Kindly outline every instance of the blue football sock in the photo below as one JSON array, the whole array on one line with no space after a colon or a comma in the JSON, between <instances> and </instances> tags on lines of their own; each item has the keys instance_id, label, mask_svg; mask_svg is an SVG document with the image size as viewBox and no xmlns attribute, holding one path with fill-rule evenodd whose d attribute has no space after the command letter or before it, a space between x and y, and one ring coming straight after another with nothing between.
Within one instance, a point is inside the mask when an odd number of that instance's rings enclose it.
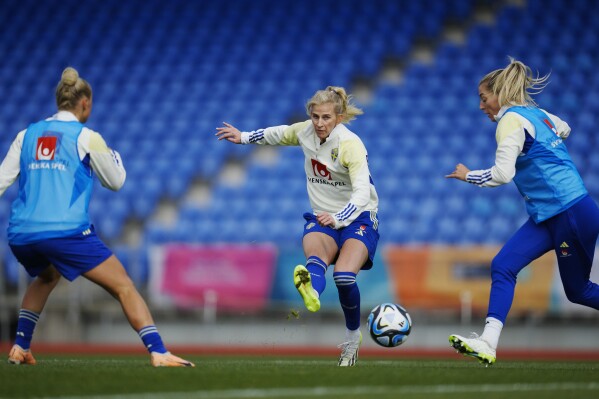
<instances>
[{"instance_id":1,"label":"blue football sock","mask_svg":"<svg viewBox=\"0 0 599 399\"><path fill-rule=\"evenodd\" d=\"M333 275L336 286L338 290L340 303L344 313L346 322L346 326L348 330L357 330L360 325L360 293L356 281L356 274L351 272L335 272Z\"/></svg>"},{"instance_id":2,"label":"blue football sock","mask_svg":"<svg viewBox=\"0 0 599 399\"><path fill-rule=\"evenodd\" d=\"M142 340L145 346L149 352L166 353L167 351L163 343L160 335L154 325L149 325L139 330L138 334Z\"/></svg>"},{"instance_id":3,"label":"blue football sock","mask_svg":"<svg viewBox=\"0 0 599 399\"><path fill-rule=\"evenodd\" d=\"M312 287L317 291L319 295L323 292L326 286L326 281L325 274L327 270L328 265L322 261L319 257L315 256L310 256L306 263L306 268L309 272L311 276Z\"/></svg>"},{"instance_id":4,"label":"blue football sock","mask_svg":"<svg viewBox=\"0 0 599 399\"><path fill-rule=\"evenodd\" d=\"M26 350L30 349L31 341L33 336L34 330L39 319L39 314L29 310L21 309L19 315L17 329L16 333L15 344Z\"/></svg>"}]
</instances>

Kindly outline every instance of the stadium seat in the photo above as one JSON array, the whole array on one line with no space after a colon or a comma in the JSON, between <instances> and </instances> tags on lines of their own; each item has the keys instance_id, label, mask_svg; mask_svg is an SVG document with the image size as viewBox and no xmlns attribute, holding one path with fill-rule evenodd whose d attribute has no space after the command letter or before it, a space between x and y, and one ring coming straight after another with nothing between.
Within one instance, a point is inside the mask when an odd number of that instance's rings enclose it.
<instances>
[{"instance_id":1,"label":"stadium seat","mask_svg":"<svg viewBox=\"0 0 599 399\"><path fill-rule=\"evenodd\" d=\"M494 127L478 109L477 82L484 74L506 64L508 55L520 57L543 74L551 71L551 83L538 98L540 106L565 118L573 127L573 136L566 141L592 195L598 192L597 142L593 136L599 101L593 93L599 86L595 63L598 53L599 24L592 17L598 3L590 0L572 2L529 0L525 4L496 6L496 24L482 24L471 18L479 2L468 0L401 2L356 0L323 2L315 0L285 4L274 0L258 0L231 5L226 2L149 1L141 8L132 0L106 0L101 7L95 2L7 0L2 20L5 36L0 46L6 60L0 69L0 91L7 100L0 109L6 135L0 141L4 155L18 131L53 110L53 89L62 67L73 63L94 87L94 111L88 126L102 133L109 144L120 152L128 172L126 185L117 194L98 188L89 209L103 237L117 243L128 218L135 218L146 226L147 241L194 240L204 242L254 240L283 243L297 238L303 210L309 210L303 167L303 152L298 148L279 148L278 158L271 165L256 165L252 156L256 147L217 142L213 132L225 119L245 131L307 119L303 105L315 90L331 84L344 85L351 92L356 77L373 83L372 101L360 105L366 112L349 125L366 143L372 175L380 197L382 242L480 243L500 239L526 216L520 197L512 185L488 191L442 178L460 161L472 168L489 168L494 162ZM153 227L150 218L165 197L180 205L175 228ZM185 206L182 199L195 179L211 186L211 201L200 211ZM248 172L239 188L223 188L218 175L229 160L241 162ZM411 52L423 39L435 44L432 63L410 60ZM402 84L379 79L388 60L399 60L403 66ZM448 43L442 33L448 22L466 27L464 44ZM0 198L0 210L7 212L17 192L12 188ZM344 24L329 23L332 11ZM85 21L92 18L97 29L88 29ZM264 227L264 217L273 218L270 229ZM495 219L495 211L507 219L504 224ZM10 84L18 72L20 84ZM458 239L452 232L457 227L462 233ZM67 32L57 28L69 24Z\"/></svg>"}]
</instances>

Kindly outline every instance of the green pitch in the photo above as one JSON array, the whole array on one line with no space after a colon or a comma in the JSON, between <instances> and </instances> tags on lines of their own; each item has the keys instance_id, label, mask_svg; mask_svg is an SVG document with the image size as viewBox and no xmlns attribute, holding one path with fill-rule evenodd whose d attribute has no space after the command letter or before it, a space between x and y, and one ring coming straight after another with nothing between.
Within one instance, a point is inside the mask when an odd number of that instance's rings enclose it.
<instances>
[{"instance_id":1,"label":"green pitch","mask_svg":"<svg viewBox=\"0 0 599 399\"><path fill-rule=\"evenodd\" d=\"M356 368L337 368L335 358L295 358L255 357L235 358L228 356L219 357L187 356L181 355L196 363L196 368L156 369L150 366L147 357L127 356L63 356L37 355L38 366L16 366L0 362L0 398L95 398L118 399L165 398L172 399L195 398L309 398L313 399L390 398L414 399L419 398L511 398L599 398L599 362L548 362L500 361L488 369L472 360L456 356L456 360L418 360L361 358Z\"/></svg>"}]
</instances>

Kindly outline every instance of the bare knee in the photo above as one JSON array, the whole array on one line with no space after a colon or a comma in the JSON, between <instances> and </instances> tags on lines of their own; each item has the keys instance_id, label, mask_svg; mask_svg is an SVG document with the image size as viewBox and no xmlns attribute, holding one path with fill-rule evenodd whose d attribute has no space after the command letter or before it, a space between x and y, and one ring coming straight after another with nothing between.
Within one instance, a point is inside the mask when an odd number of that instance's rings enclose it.
<instances>
[{"instance_id":1,"label":"bare knee","mask_svg":"<svg viewBox=\"0 0 599 399\"><path fill-rule=\"evenodd\" d=\"M138 292L120 261L113 255L98 266L83 274L84 277L103 288L113 296L118 299L128 296L133 292Z\"/></svg>"}]
</instances>

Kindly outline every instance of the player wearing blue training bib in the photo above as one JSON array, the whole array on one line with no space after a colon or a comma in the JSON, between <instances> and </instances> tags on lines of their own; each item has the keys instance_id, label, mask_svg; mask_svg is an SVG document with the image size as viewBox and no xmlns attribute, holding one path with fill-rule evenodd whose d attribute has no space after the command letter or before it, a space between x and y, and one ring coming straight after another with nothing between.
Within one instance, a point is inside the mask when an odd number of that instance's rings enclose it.
<instances>
[{"instance_id":1,"label":"player wearing blue training bib","mask_svg":"<svg viewBox=\"0 0 599 399\"><path fill-rule=\"evenodd\" d=\"M599 228L599 209L588 193L563 141L570 135L570 127L558 117L538 108L532 99L529 90L538 92L543 88L548 77L534 78L529 67L518 61L512 60L508 67L488 73L479 84L480 109L498 124L496 132L497 146L495 165L487 170L470 170L460 163L448 177L461 180L483 187L495 187L513 180L524 199L530 218L508 241L491 262L492 283L487 318L483 334L479 337L467 338L457 335L450 335L450 343L461 353L478 358L483 363L494 364L500 334L512 303L518 273L531 262L551 250L556 252L560 275L567 298L575 303L599 309L599 286L589 280Z\"/></svg>"},{"instance_id":2,"label":"player wearing blue training bib","mask_svg":"<svg viewBox=\"0 0 599 399\"><path fill-rule=\"evenodd\" d=\"M333 275L346 323L346 336L338 366L352 366L356 363L362 338L360 330L360 292L355 278L361 269L371 269L379 237L377 216L378 196L369 172L366 149L358 136L346 127L344 124L363 112L353 105L343 88L330 86L323 90L317 91L306 106L310 120L287 126L277 126L250 132L242 132L228 124L217 129L217 136L237 144L284 145L300 146L305 156L304 166L308 195L313 211L304 214L305 223L304 227L303 246L307 260L306 265L297 265L294 271L294 282L308 310L315 312L320 309L320 295L325 289L325 274L330 264L335 264Z\"/></svg>"},{"instance_id":3,"label":"player wearing blue training bib","mask_svg":"<svg viewBox=\"0 0 599 399\"><path fill-rule=\"evenodd\" d=\"M18 178L19 192L13 203L8 229L8 240L13 254L34 279L24 295L18 321L16 339L7 359L13 364L36 364L30 346L36 324L49 296L62 276L71 281L81 275L104 288L121 303L126 316L150 353L152 366L194 366L191 362L176 357L166 350L145 302L136 289L120 262L96 235L88 215L94 175L98 177L103 186L116 191L124 184L126 174L119 153L108 148L101 135L84 126L92 110L92 87L79 76L76 70L70 67L65 69L56 90L58 113L48 119L34 123L17 135L0 167L0 196Z\"/></svg>"}]
</instances>

